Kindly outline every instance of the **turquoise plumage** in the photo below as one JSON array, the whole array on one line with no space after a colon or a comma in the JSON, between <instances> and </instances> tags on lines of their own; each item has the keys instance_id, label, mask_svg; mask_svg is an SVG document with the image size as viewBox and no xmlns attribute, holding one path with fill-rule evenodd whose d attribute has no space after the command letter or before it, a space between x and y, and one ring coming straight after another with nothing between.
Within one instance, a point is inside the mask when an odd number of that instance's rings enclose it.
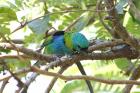
<instances>
[{"instance_id":1,"label":"turquoise plumage","mask_svg":"<svg viewBox=\"0 0 140 93\"><path fill-rule=\"evenodd\" d=\"M77 52L83 51L87 49L89 45L89 43L85 36L82 34L78 32L68 32L64 34L64 39L66 43L65 44L67 47L73 51L79 51Z\"/></svg>"}]
</instances>

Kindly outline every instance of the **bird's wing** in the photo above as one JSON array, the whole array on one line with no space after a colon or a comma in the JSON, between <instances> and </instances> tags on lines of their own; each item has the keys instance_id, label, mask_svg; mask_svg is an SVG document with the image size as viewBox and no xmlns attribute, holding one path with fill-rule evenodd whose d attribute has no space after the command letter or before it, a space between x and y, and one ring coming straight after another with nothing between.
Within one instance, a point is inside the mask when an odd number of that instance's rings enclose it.
<instances>
[{"instance_id":1,"label":"bird's wing","mask_svg":"<svg viewBox=\"0 0 140 93\"><path fill-rule=\"evenodd\" d=\"M46 38L41 46L43 48L48 45L52 43L53 42L53 38L54 37L50 36Z\"/></svg>"}]
</instances>

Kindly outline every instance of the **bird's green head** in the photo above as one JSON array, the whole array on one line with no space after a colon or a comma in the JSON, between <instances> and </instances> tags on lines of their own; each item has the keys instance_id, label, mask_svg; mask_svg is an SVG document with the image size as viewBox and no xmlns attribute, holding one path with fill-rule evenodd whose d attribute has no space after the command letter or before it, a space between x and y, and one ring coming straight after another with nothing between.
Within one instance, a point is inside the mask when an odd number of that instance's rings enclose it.
<instances>
[{"instance_id":1,"label":"bird's green head","mask_svg":"<svg viewBox=\"0 0 140 93\"><path fill-rule=\"evenodd\" d=\"M73 49L79 52L82 51L86 51L88 49L89 43L85 36L83 34L79 33L74 33L72 39L73 37Z\"/></svg>"}]
</instances>

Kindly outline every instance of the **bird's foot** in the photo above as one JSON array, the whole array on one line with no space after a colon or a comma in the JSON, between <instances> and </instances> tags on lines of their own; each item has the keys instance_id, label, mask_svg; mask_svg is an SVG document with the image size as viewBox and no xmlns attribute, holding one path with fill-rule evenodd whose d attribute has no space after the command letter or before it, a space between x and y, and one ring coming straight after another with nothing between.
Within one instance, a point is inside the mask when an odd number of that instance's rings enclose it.
<instances>
[{"instance_id":1,"label":"bird's foot","mask_svg":"<svg viewBox=\"0 0 140 93\"><path fill-rule=\"evenodd\" d=\"M53 56L54 60L54 61L59 60L60 60L61 57L55 55Z\"/></svg>"},{"instance_id":2,"label":"bird's foot","mask_svg":"<svg viewBox=\"0 0 140 93\"><path fill-rule=\"evenodd\" d=\"M66 59L71 59L73 57L69 55L64 55L66 56L64 56L60 58L65 60Z\"/></svg>"},{"instance_id":3,"label":"bird's foot","mask_svg":"<svg viewBox=\"0 0 140 93\"><path fill-rule=\"evenodd\" d=\"M67 59L68 57L67 56L63 56L63 57L60 58L62 59Z\"/></svg>"}]
</instances>

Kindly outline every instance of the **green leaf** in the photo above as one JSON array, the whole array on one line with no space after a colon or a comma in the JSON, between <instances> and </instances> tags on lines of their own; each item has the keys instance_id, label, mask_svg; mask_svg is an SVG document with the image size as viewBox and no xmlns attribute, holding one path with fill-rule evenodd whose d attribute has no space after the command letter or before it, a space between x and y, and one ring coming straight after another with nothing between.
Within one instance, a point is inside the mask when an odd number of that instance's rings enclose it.
<instances>
[{"instance_id":1,"label":"green leaf","mask_svg":"<svg viewBox=\"0 0 140 93\"><path fill-rule=\"evenodd\" d=\"M124 18L124 23L122 24L126 27L127 31L134 35L134 36L139 38L140 36L140 32L139 31L140 27L140 23L139 25L138 22L134 21L132 17L131 15L130 17L130 15L127 11Z\"/></svg>"},{"instance_id":2,"label":"green leaf","mask_svg":"<svg viewBox=\"0 0 140 93\"><path fill-rule=\"evenodd\" d=\"M50 6L61 5L62 3L65 4L76 4L77 0L47 0L47 1Z\"/></svg>"},{"instance_id":3,"label":"green leaf","mask_svg":"<svg viewBox=\"0 0 140 93\"><path fill-rule=\"evenodd\" d=\"M28 60L23 60L25 59L20 60L14 59L7 59L5 60L8 65L9 66L11 70L15 70L28 67L30 66L30 61Z\"/></svg>"},{"instance_id":4,"label":"green leaf","mask_svg":"<svg viewBox=\"0 0 140 93\"><path fill-rule=\"evenodd\" d=\"M73 30L80 31L86 26L88 25L86 24L88 24L91 17L92 17L91 14L92 13L87 12L83 13L83 14L80 18L78 22L77 22L73 28L75 29Z\"/></svg>"},{"instance_id":5,"label":"green leaf","mask_svg":"<svg viewBox=\"0 0 140 93\"><path fill-rule=\"evenodd\" d=\"M108 32L102 25L100 21L95 21L94 26L95 26L97 30L96 33L95 33L98 39L108 39L112 38L110 34Z\"/></svg>"},{"instance_id":6,"label":"green leaf","mask_svg":"<svg viewBox=\"0 0 140 93\"><path fill-rule=\"evenodd\" d=\"M138 22L136 23L140 24L140 18L139 20L140 16L140 1L138 0L133 0L133 3L132 1L130 7L129 11L133 19L133 21Z\"/></svg>"},{"instance_id":7,"label":"green leaf","mask_svg":"<svg viewBox=\"0 0 140 93\"><path fill-rule=\"evenodd\" d=\"M1 6L3 7L0 7L0 23L7 22L15 20L17 20L17 18L16 13L10 8L5 6Z\"/></svg>"},{"instance_id":8,"label":"green leaf","mask_svg":"<svg viewBox=\"0 0 140 93\"><path fill-rule=\"evenodd\" d=\"M67 93L73 93L74 91L77 92L75 91L79 92L80 91L86 93L89 91L84 80L80 80L78 81L74 80L72 81L67 83L61 91L60 93L66 93L66 91L70 91Z\"/></svg>"},{"instance_id":9,"label":"green leaf","mask_svg":"<svg viewBox=\"0 0 140 93\"><path fill-rule=\"evenodd\" d=\"M12 2L8 0L6 0L6 2L9 6L9 7L13 9L13 10L20 11L19 8L20 7L18 7Z\"/></svg>"},{"instance_id":10,"label":"green leaf","mask_svg":"<svg viewBox=\"0 0 140 93\"><path fill-rule=\"evenodd\" d=\"M125 58L119 58L114 60L116 65L118 65L116 66L122 70L127 70L127 68L131 65L129 61Z\"/></svg>"},{"instance_id":11,"label":"green leaf","mask_svg":"<svg viewBox=\"0 0 140 93\"><path fill-rule=\"evenodd\" d=\"M45 16L43 19L39 19L35 20L28 24L29 27L34 33L39 34L44 34L48 29L49 28L48 25L50 18L49 16Z\"/></svg>"},{"instance_id":12,"label":"green leaf","mask_svg":"<svg viewBox=\"0 0 140 93\"><path fill-rule=\"evenodd\" d=\"M77 5L83 9L87 9L86 5L84 1L85 0L77 0Z\"/></svg>"},{"instance_id":13,"label":"green leaf","mask_svg":"<svg viewBox=\"0 0 140 93\"><path fill-rule=\"evenodd\" d=\"M1 52L8 53L12 50L0 48L0 54Z\"/></svg>"},{"instance_id":14,"label":"green leaf","mask_svg":"<svg viewBox=\"0 0 140 93\"><path fill-rule=\"evenodd\" d=\"M44 34L40 34L32 33L30 35L26 36L25 37L25 41L24 39L25 45L26 47L28 44L35 43L40 43L43 38L44 38Z\"/></svg>"},{"instance_id":15,"label":"green leaf","mask_svg":"<svg viewBox=\"0 0 140 93\"><path fill-rule=\"evenodd\" d=\"M4 35L7 34L9 35L10 33L10 29L5 26L0 26L0 33Z\"/></svg>"},{"instance_id":16,"label":"green leaf","mask_svg":"<svg viewBox=\"0 0 140 93\"><path fill-rule=\"evenodd\" d=\"M81 12L76 12L76 13L68 13L68 14L63 15L63 16L59 15L56 16L56 15L53 15L50 17L55 16L55 20L58 20L58 16L60 18L60 21L62 21L62 24L60 24L58 29L62 30L64 29L73 22L73 20L75 20L76 18L79 17L79 15L81 15ZM52 20L52 17L51 20ZM60 16L60 17L59 16Z\"/></svg>"},{"instance_id":17,"label":"green leaf","mask_svg":"<svg viewBox=\"0 0 140 93\"><path fill-rule=\"evenodd\" d=\"M22 7L23 9L23 5L22 5L24 1L22 0L15 0L15 5L16 3L17 7Z\"/></svg>"},{"instance_id":18,"label":"green leaf","mask_svg":"<svg viewBox=\"0 0 140 93\"><path fill-rule=\"evenodd\" d=\"M140 0L132 0L134 4L136 7L137 8L140 10Z\"/></svg>"}]
</instances>

